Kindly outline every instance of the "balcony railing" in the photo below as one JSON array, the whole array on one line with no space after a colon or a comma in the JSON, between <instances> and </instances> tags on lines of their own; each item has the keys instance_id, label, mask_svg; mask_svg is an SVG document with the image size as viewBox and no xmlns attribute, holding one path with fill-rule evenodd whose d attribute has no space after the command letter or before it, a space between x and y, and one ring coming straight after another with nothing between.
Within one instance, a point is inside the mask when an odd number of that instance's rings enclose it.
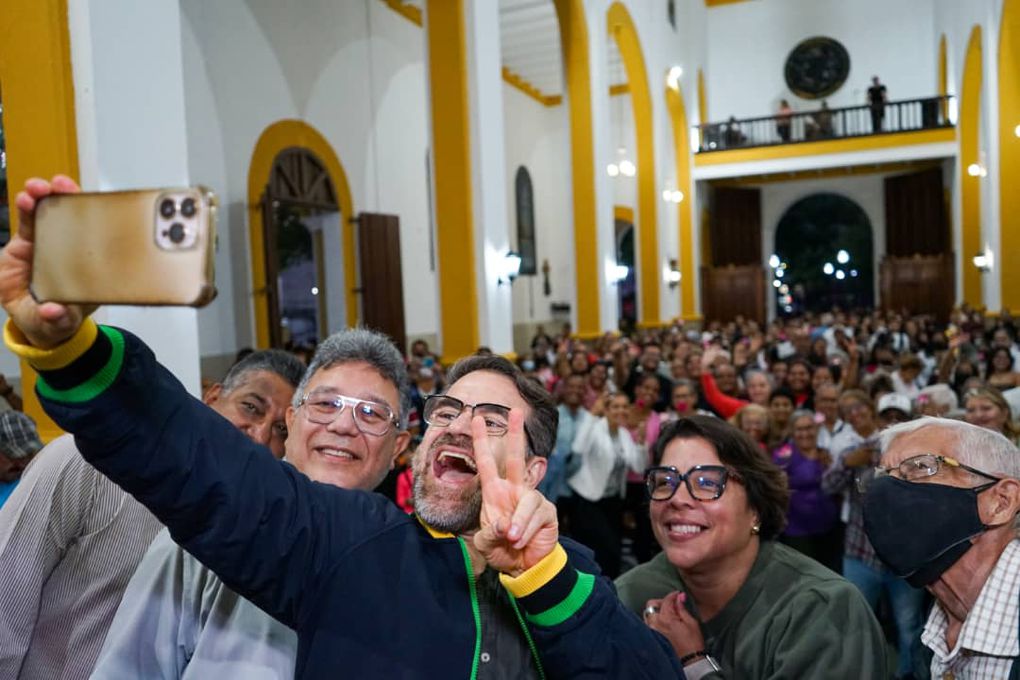
<instances>
[{"instance_id":1,"label":"balcony railing","mask_svg":"<svg viewBox=\"0 0 1020 680\"><path fill-rule=\"evenodd\" d=\"M883 115L876 120L875 111L868 105L797 112L787 116L775 115L765 117L745 119L732 118L725 122L709 123L698 126L699 140L697 147L699 153L745 148L797 143L950 127L954 125L948 117L952 96L939 96L928 98L887 102L882 110Z\"/></svg>"}]
</instances>

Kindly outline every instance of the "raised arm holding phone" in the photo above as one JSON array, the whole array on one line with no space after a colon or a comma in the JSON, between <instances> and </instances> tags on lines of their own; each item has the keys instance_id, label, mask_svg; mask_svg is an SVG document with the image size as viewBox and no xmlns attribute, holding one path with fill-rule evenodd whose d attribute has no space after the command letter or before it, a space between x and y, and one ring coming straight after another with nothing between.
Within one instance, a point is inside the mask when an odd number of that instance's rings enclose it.
<instances>
[{"instance_id":1,"label":"raised arm holding phone","mask_svg":"<svg viewBox=\"0 0 1020 680\"><path fill-rule=\"evenodd\" d=\"M77 186L60 176L51 183L32 179L16 200L22 227L0 255L0 299L11 318L4 332L7 344L39 371L38 392L46 412L75 436L84 458L147 506L168 526L174 539L218 574L226 584L299 632L298 677L451 677L683 677L675 656L664 639L623 608L584 548L559 536L554 507L536 491L555 437L555 409L545 391L534 392L510 363L497 357L470 358L451 371L443 410L425 408L429 429L415 457L415 517L408 517L380 496L313 483L288 465L278 462L191 397L139 340L126 331L98 326L87 317L91 309L54 303L37 304L29 292L35 202L52 192L74 192ZM319 451L339 466L344 452Z\"/></svg>"}]
</instances>

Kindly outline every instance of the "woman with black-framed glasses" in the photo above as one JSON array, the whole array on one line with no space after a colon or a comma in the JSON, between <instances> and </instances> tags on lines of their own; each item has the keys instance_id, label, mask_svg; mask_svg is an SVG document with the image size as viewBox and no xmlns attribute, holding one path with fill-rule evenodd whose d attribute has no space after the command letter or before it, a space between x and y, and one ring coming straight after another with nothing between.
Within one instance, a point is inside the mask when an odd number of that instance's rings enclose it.
<instances>
[{"instance_id":1,"label":"woman with black-framed glasses","mask_svg":"<svg viewBox=\"0 0 1020 680\"><path fill-rule=\"evenodd\" d=\"M785 525L789 494L784 473L743 432L716 418L695 416L678 420L665 427L654 449L654 465L646 473L653 533L664 550L658 556L621 576L616 583L622 602L670 640L690 679L720 671L723 678L887 678L884 636L867 603L854 586L824 566L775 540Z\"/></svg>"}]
</instances>

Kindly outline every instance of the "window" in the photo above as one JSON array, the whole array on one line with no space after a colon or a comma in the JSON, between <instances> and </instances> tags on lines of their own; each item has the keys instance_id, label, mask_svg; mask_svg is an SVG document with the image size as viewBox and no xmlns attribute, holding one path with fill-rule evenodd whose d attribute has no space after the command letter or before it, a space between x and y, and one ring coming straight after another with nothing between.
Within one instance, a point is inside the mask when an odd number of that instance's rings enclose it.
<instances>
[{"instance_id":1,"label":"window","mask_svg":"<svg viewBox=\"0 0 1020 680\"><path fill-rule=\"evenodd\" d=\"M533 275L537 274L533 192L530 175L525 167L521 166L517 170L515 182L515 192L517 219L517 248L521 258L520 275Z\"/></svg>"}]
</instances>

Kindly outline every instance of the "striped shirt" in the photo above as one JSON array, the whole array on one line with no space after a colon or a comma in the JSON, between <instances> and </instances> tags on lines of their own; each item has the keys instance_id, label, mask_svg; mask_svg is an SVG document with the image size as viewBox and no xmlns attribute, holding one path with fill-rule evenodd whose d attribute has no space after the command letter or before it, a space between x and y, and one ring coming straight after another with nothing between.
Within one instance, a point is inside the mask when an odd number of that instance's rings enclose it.
<instances>
[{"instance_id":1,"label":"striped shirt","mask_svg":"<svg viewBox=\"0 0 1020 680\"><path fill-rule=\"evenodd\" d=\"M65 680L89 678L123 591L150 542L162 525L140 504L92 468L80 456L70 435L57 439L42 450L25 471L16 490L0 510L0 679Z\"/></svg>"},{"instance_id":2,"label":"striped shirt","mask_svg":"<svg viewBox=\"0 0 1020 680\"><path fill-rule=\"evenodd\" d=\"M1013 540L1004 550L962 625L954 649L948 650L945 635L948 624L947 616L938 603L933 607L921 637L922 642L934 652L931 667L932 679L953 678L960 680L1000 680L1008 678L1015 658L1020 652L1018 637L1018 616L1020 612L1020 540Z\"/></svg>"}]
</instances>

